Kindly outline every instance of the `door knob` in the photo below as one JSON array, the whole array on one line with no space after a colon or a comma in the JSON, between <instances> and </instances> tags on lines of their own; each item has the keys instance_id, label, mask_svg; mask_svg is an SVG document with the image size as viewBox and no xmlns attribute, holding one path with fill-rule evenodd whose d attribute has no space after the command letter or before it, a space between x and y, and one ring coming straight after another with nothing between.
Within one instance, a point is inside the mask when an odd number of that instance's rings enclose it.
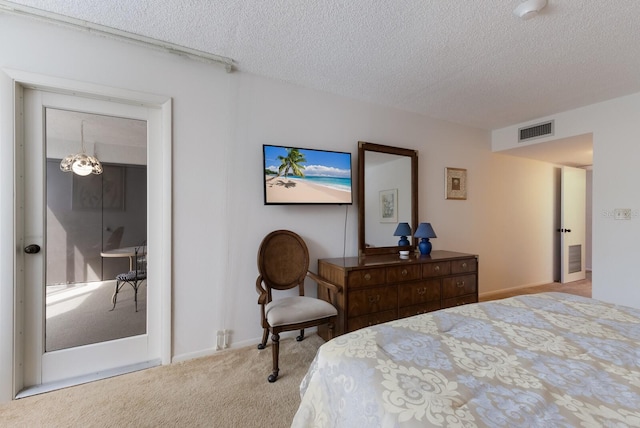
<instances>
[{"instance_id":1,"label":"door knob","mask_svg":"<svg viewBox=\"0 0 640 428\"><path fill-rule=\"evenodd\" d=\"M30 244L24 248L25 253L30 254L35 254L40 252L41 248L39 245L35 244Z\"/></svg>"}]
</instances>

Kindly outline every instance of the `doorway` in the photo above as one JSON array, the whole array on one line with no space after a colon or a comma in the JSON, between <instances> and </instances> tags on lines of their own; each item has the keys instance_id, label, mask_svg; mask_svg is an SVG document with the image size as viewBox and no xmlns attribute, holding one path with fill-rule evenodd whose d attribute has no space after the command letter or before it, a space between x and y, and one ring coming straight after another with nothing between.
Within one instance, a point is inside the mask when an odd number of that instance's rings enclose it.
<instances>
[{"instance_id":1,"label":"doorway","mask_svg":"<svg viewBox=\"0 0 640 428\"><path fill-rule=\"evenodd\" d=\"M12 173L16 199L10 210L15 214L1 217L3 230L14 230L15 249L24 249L32 243L44 250L27 254L20 251L11 259L14 266L13 280L2 283L2 294L11 296L11 301L0 301L3 311L12 321L1 326L2 350L3 397L18 398L28 391L43 392L42 386L58 383L64 386L110 376L146 366L169 363L171 356L171 180L166 178L171 176L171 101L167 98L16 71L5 71L0 82L7 93L14 94L14 106L0 114L0 122L15 135L15 158L3 162L3 169ZM43 140L45 119L44 110L50 108L148 121L148 183L147 210L155 215L147 219L148 279L155 285L147 294L146 333L126 338L46 352L44 318L46 249L44 180L46 168L44 143L35 152L27 148L29 141ZM13 374L7 379L6 361L11 363ZM41 224L41 230L33 232L32 224ZM32 118L36 118L36 123L26 124ZM38 199L40 208L33 205ZM37 93L34 103L32 93Z\"/></svg>"},{"instance_id":2,"label":"doorway","mask_svg":"<svg viewBox=\"0 0 640 428\"><path fill-rule=\"evenodd\" d=\"M592 236L591 232L592 216L592 209L591 186L593 166L593 135L589 133L560 139L527 145L500 151L500 153L518 157L522 157L557 165L554 190L555 198L555 208L553 214L555 227L553 231L553 281L560 282L562 275L562 259L563 254L561 234L559 230L565 228L561 225L562 189L562 166L586 169L586 207L585 217L586 233L584 246L581 250L582 260L584 264L583 268L587 271L591 271L591 258Z\"/></svg>"},{"instance_id":3,"label":"doorway","mask_svg":"<svg viewBox=\"0 0 640 428\"><path fill-rule=\"evenodd\" d=\"M69 150L64 143L56 141L56 132L69 133L89 125L97 128L103 121L143 120L145 129L154 124L147 108L28 89L24 93L25 168L24 189L25 236L29 239L26 246L39 246L42 251L25 251L25 342L24 387L28 390L89 374L145 362L149 365L159 365L158 310L151 288L142 332L127 332L105 337L101 330L113 330L118 324L116 311L98 318L110 309L109 300L99 303L94 297L103 289L114 289L113 281L103 281L96 268L102 247L102 223L105 194L116 193L116 197L109 198L116 209L124 209L124 174L106 175L102 166L98 174L81 175L75 168L61 175L46 167L57 161L60 150ZM85 152L84 134L78 139L71 138L72 153ZM101 155L105 160L109 155L126 157L127 150L111 150L104 148ZM108 133L97 134L91 153L97 153L97 139L102 137L107 145ZM110 180L111 191L102 191L105 179ZM146 226L141 237L146 243ZM148 250L148 258L153 259L153 252ZM119 188L115 190L113 180L117 181ZM50 291L62 285L62 289ZM56 299L61 293L64 299ZM76 126L79 119L82 127Z\"/></svg>"},{"instance_id":4,"label":"doorway","mask_svg":"<svg viewBox=\"0 0 640 428\"><path fill-rule=\"evenodd\" d=\"M560 218L558 232L560 236L560 271L559 282L566 283L586 279L586 251L587 187L587 175L585 169L562 166L560 174Z\"/></svg>"}]
</instances>

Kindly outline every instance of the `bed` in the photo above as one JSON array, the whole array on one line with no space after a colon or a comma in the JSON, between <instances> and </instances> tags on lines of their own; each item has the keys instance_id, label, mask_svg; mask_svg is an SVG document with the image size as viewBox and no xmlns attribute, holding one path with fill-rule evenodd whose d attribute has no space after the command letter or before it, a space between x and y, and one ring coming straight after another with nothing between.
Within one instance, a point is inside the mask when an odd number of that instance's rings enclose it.
<instances>
[{"instance_id":1,"label":"bed","mask_svg":"<svg viewBox=\"0 0 640 428\"><path fill-rule=\"evenodd\" d=\"M541 293L455 307L373 326L340 336L322 345L301 385L301 402L291 427L429 427L433 426L492 427L563 427L640 426L640 310L564 293Z\"/></svg>"}]
</instances>

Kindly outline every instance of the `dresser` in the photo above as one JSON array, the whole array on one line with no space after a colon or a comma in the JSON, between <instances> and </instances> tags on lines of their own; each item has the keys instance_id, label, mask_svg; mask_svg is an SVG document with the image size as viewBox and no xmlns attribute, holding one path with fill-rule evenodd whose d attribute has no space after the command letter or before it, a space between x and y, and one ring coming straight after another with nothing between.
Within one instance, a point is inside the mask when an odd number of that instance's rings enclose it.
<instances>
[{"instance_id":1,"label":"dresser","mask_svg":"<svg viewBox=\"0 0 640 428\"><path fill-rule=\"evenodd\" d=\"M397 254L340 258L318 259L318 274L326 280L341 287L343 291L337 295L334 302L338 310L337 322L334 328L334 337L360 328L453 306L478 302L478 255L446 251L432 251L430 255L412 255L407 259L401 259ZM318 328L318 334L327 341L328 337L326 325ZM326 288L318 286L318 297L328 300Z\"/></svg>"}]
</instances>

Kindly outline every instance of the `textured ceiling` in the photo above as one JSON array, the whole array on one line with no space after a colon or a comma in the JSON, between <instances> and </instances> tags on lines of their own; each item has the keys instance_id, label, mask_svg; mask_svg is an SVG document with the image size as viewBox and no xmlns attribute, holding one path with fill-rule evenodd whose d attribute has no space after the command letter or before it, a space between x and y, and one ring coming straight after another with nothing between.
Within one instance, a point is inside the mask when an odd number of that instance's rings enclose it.
<instances>
[{"instance_id":1,"label":"textured ceiling","mask_svg":"<svg viewBox=\"0 0 640 428\"><path fill-rule=\"evenodd\" d=\"M484 129L495 129L620 96L640 91L640 25L640 1L549 0L549 4L538 17L524 22L511 13L521 0L318 0L314 1L288 0L17 0L16 3L232 58L239 70Z\"/></svg>"}]
</instances>

